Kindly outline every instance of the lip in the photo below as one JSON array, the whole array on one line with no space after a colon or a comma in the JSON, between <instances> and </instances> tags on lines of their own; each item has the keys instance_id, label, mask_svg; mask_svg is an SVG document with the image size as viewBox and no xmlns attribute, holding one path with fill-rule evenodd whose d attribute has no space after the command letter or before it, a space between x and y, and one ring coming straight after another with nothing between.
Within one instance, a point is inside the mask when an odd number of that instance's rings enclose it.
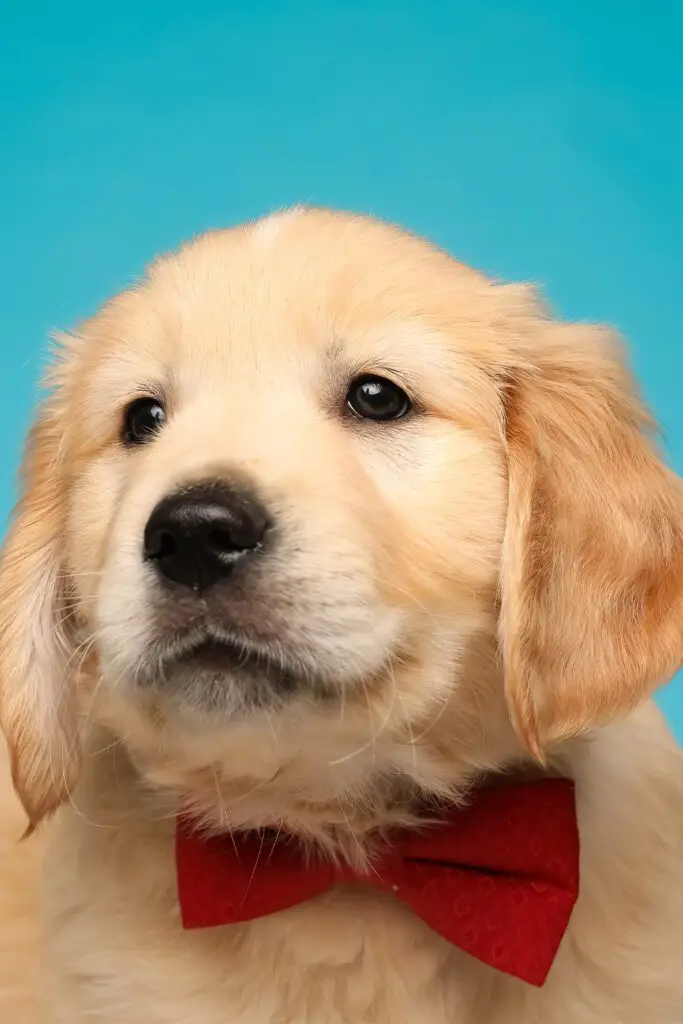
<instances>
[{"instance_id":1,"label":"lip","mask_svg":"<svg viewBox=\"0 0 683 1024\"><path fill-rule=\"evenodd\" d=\"M280 691L289 692L296 688L300 680L292 668L272 656L269 652L232 638L207 634L173 652L165 660L167 668L187 668L214 676L224 675L241 678L255 678L269 682Z\"/></svg>"}]
</instances>

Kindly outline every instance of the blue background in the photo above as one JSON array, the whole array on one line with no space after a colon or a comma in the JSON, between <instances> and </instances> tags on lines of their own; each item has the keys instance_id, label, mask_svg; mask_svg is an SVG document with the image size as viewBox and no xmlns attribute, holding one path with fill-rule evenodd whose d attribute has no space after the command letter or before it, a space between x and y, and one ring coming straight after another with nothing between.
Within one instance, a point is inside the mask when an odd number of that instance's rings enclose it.
<instances>
[{"instance_id":1,"label":"blue background","mask_svg":"<svg viewBox=\"0 0 683 1024\"><path fill-rule=\"evenodd\" d=\"M153 254L204 228L227 224L298 200L356 208L406 223L475 265L503 277L539 280L561 314L613 322L628 336L645 390L663 424L672 461L683 470L682 344L683 134L683 4L678 0L466 0L246 1L145 0L33 2L0 0L0 523L8 513L21 437L28 424L48 331L72 324L133 278ZM683 687L675 683L661 698L683 739Z\"/></svg>"}]
</instances>

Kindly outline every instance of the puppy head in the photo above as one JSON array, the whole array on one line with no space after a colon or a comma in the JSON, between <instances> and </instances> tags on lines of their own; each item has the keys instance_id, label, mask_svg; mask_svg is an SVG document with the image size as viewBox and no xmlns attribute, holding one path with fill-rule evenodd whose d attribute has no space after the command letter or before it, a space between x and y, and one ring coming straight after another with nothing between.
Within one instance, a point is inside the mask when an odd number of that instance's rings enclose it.
<instances>
[{"instance_id":1,"label":"puppy head","mask_svg":"<svg viewBox=\"0 0 683 1024\"><path fill-rule=\"evenodd\" d=\"M248 800L250 825L273 817L274 809L371 801L401 778L432 792L453 781L453 765L482 766L511 756L517 747L509 722L533 753L623 712L676 670L683 656L683 624L677 587L683 550L680 489L651 448L647 423L614 343L599 330L550 322L526 289L494 285L419 240L372 221L320 211L296 211L233 231L211 234L154 265L141 285L117 298L64 343L49 402L40 414L27 451L22 497L6 544L0 579L0 710L13 753L16 785L34 822L63 800L78 773L79 715L97 714L119 733L146 777L206 806L230 798L236 780L269 795Z\"/></svg>"}]
</instances>

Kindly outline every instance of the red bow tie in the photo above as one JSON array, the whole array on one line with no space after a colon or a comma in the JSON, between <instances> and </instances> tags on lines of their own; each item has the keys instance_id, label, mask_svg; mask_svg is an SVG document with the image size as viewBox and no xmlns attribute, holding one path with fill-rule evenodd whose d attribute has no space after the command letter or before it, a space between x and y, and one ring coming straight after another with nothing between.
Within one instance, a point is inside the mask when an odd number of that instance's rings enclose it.
<instances>
[{"instance_id":1,"label":"red bow tie","mask_svg":"<svg viewBox=\"0 0 683 1024\"><path fill-rule=\"evenodd\" d=\"M295 844L249 832L232 839L226 836L201 838L186 821L179 822L176 853L180 908L184 928L195 929L244 922L287 909L319 895L338 883L369 885L393 893L438 934L486 964L538 986L544 983L568 924L578 894L579 846L573 783L560 779L483 788L469 805L452 813L448 819L421 832L397 833L386 853L364 873L325 861L306 861Z\"/></svg>"}]
</instances>

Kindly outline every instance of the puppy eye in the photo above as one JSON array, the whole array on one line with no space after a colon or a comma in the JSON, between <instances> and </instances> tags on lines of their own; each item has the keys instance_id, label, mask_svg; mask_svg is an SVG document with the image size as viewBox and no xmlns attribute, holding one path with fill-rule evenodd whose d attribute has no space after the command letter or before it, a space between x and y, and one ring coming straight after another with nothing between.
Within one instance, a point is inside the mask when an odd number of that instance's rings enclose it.
<instances>
[{"instance_id":1,"label":"puppy eye","mask_svg":"<svg viewBox=\"0 0 683 1024\"><path fill-rule=\"evenodd\" d=\"M166 419L166 414L163 406L159 400L147 397L134 400L125 411L122 433L122 439L125 444L130 446L141 445L150 441L163 425Z\"/></svg>"},{"instance_id":2,"label":"puppy eye","mask_svg":"<svg viewBox=\"0 0 683 1024\"><path fill-rule=\"evenodd\" d=\"M346 397L347 406L354 415L360 418L378 421L397 420L407 415L412 407L409 397L397 384L380 376L367 374L357 378L352 383Z\"/></svg>"}]
</instances>

